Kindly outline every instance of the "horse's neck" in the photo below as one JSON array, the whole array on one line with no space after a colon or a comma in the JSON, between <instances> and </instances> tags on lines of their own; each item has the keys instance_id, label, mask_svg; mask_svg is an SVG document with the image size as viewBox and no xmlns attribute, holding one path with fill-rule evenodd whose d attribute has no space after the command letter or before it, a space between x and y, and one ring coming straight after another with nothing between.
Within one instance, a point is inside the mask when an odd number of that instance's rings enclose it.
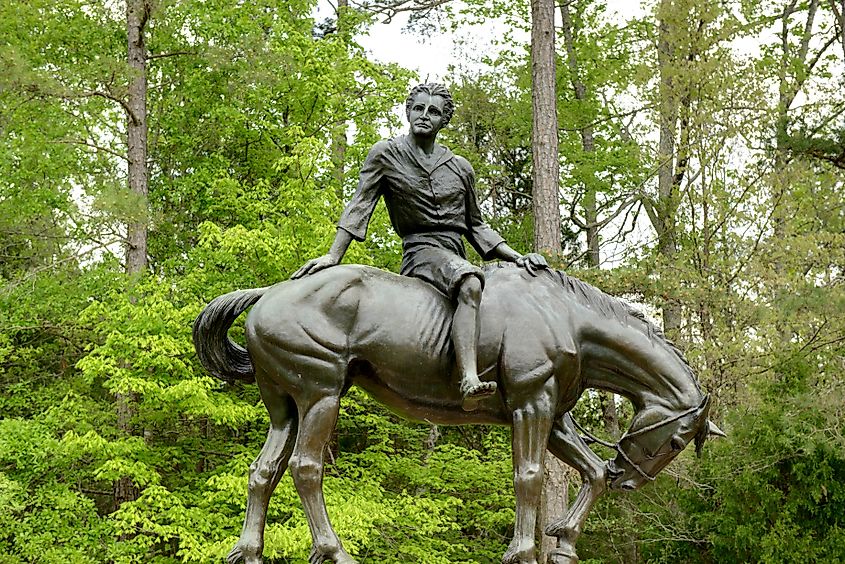
<instances>
[{"instance_id":1,"label":"horse's neck","mask_svg":"<svg viewBox=\"0 0 845 564\"><path fill-rule=\"evenodd\" d=\"M690 369L671 345L658 335L649 333L639 320L632 319L629 324L612 321L598 324L603 331L591 331L593 338L582 344L583 357L582 362L587 387L593 387L614 392L624 396L631 400L637 410L649 405L659 404L673 410L685 409L698 405L702 396Z\"/></svg>"}]
</instances>

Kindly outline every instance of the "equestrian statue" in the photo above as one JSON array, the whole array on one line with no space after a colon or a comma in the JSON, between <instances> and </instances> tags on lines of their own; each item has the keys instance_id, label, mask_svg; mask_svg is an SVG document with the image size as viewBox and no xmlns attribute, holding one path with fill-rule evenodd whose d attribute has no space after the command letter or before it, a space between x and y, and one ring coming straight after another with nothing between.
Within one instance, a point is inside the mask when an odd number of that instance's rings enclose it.
<instances>
[{"instance_id":1,"label":"equestrian statue","mask_svg":"<svg viewBox=\"0 0 845 564\"><path fill-rule=\"evenodd\" d=\"M693 440L699 451L708 435L723 435L708 418L710 403L680 351L637 310L585 283L549 268L541 254L519 255L481 219L470 163L436 142L437 133L449 122L455 106L442 84L423 84L412 89L405 104L410 133L374 145L361 169L358 188L340 218L336 237L328 253L303 265L290 280L265 288L236 291L216 298L197 316L193 338L202 365L221 380L256 382L271 422L266 442L249 471L247 509L241 536L227 558L230 563L260 564L269 497L289 467L312 533L311 563L354 564L330 523L323 495L324 452L336 424L341 397L355 384L402 417L439 424L495 424L511 426L516 510L514 536L503 558L503 564L537 564L534 533L542 487L544 458L547 450L580 472L583 486L567 514L544 530L558 540L549 564L573 564L578 561L574 546L592 506L605 490L633 490L650 481ZM579 435L569 413L587 387L606 390L628 397L636 410L629 429L614 446L616 457L604 462ZM371 213L383 197L393 226L403 243L401 276L361 265L338 265L352 240L364 240ZM227 332L238 316L251 307L245 325L246 349L230 340ZM465 259L464 238L486 259L501 259L482 270Z\"/></svg>"}]
</instances>

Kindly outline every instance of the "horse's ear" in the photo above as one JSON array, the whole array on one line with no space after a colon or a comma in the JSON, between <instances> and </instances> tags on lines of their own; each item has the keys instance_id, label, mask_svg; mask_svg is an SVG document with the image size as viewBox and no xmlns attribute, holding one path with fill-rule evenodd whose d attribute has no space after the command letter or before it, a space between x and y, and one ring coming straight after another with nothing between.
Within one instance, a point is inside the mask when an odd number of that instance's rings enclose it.
<instances>
[{"instance_id":1,"label":"horse's ear","mask_svg":"<svg viewBox=\"0 0 845 564\"><path fill-rule=\"evenodd\" d=\"M727 435L722 431L711 421L707 418L706 425L702 425L701 429L695 438L696 450L696 455L700 457L703 445L707 438L711 436L726 437Z\"/></svg>"},{"instance_id":2,"label":"horse's ear","mask_svg":"<svg viewBox=\"0 0 845 564\"><path fill-rule=\"evenodd\" d=\"M709 411L711 403L711 398L709 394L703 398L698 410L698 421L700 421L699 430L695 437L695 447L696 455L700 457L704 443L710 434L710 427L712 424L709 420Z\"/></svg>"},{"instance_id":3,"label":"horse's ear","mask_svg":"<svg viewBox=\"0 0 845 564\"><path fill-rule=\"evenodd\" d=\"M724 438L728 436L712 422L713 421L708 420L708 435L720 437Z\"/></svg>"}]
</instances>

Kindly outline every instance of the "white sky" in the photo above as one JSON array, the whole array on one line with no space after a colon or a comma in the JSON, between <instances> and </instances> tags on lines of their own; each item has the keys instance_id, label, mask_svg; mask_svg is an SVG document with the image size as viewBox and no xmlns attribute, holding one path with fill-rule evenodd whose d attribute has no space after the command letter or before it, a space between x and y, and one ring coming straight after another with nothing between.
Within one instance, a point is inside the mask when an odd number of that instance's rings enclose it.
<instances>
[{"instance_id":1,"label":"white sky","mask_svg":"<svg viewBox=\"0 0 845 564\"><path fill-rule=\"evenodd\" d=\"M374 60L385 63L395 63L405 68L416 71L421 81L444 81L448 76L449 65L464 66L470 62L473 55L494 53L500 48L495 45L496 39L502 36L506 29L502 22L492 21L480 26L468 26L461 29L459 37L450 32L440 32L434 37L422 37L402 30L408 22L407 14L399 14L390 24L374 23L368 34L359 37L359 42L372 56ZM609 18L618 17L625 20L642 13L644 2L637 0L606 0ZM315 15L316 20L335 16L335 6L327 0L320 0ZM530 38L525 35L526 44ZM556 19L559 17L556 9Z\"/></svg>"}]
</instances>

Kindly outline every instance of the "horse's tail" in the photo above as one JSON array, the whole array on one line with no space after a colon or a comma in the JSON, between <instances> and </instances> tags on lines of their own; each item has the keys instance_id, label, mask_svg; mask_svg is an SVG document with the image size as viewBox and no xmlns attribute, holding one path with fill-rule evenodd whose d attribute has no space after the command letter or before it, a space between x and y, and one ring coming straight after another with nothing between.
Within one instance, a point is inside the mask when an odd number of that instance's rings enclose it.
<instances>
[{"instance_id":1,"label":"horse's tail","mask_svg":"<svg viewBox=\"0 0 845 564\"><path fill-rule=\"evenodd\" d=\"M229 339L228 331L235 319L248 308L258 301L268 288L252 289L235 291L215 298L197 317L193 326L193 339L196 351L202 365L215 377L229 383L239 380L247 382L255 382L255 372L248 351L243 347Z\"/></svg>"}]
</instances>

